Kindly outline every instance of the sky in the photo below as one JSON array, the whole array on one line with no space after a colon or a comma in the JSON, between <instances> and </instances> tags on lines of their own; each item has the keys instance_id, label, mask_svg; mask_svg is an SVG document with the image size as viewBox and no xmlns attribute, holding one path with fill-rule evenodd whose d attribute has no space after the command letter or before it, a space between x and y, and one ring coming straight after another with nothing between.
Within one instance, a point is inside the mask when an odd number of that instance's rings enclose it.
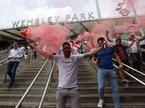
<instances>
[{"instance_id":1,"label":"sky","mask_svg":"<svg viewBox=\"0 0 145 108\"><path fill-rule=\"evenodd\" d=\"M12 26L12 21L37 18L43 17L54 16L61 16L61 19L59 20L63 20L65 15L69 14L72 15L77 14L75 15L80 16L80 13L85 13L86 15L90 12L94 12L95 13L94 15L97 20L98 16L96 6L96 0L0 0L0 29L9 28L13 27ZM102 18L122 17L116 10L117 4L124 0L98 0L99 5L101 14L101 18L104 19ZM135 4L137 9L138 14L145 14L143 10L143 9L145 6L145 0L137 0L135 1L139 1ZM133 13L130 14L133 15Z\"/></svg>"}]
</instances>

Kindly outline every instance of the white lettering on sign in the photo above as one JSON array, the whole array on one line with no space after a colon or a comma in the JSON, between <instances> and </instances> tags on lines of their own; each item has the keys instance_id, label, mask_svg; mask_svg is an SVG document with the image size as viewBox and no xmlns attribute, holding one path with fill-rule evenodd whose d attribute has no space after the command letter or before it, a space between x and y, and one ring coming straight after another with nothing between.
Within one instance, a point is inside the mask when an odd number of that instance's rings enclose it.
<instances>
[{"instance_id":1,"label":"white lettering on sign","mask_svg":"<svg viewBox=\"0 0 145 108\"><path fill-rule=\"evenodd\" d=\"M61 20L60 22L60 20L62 16L61 17L59 16L51 16L47 17L43 18L43 17L31 19L23 20L12 21L12 27L15 28L20 27L24 27L34 25L45 24L49 24L62 22ZM91 20L95 20L98 18L95 18L94 12L91 12L87 13L83 13L77 14L67 15L69 14L65 15L65 16L63 20L63 22L74 22L81 21Z\"/></svg>"}]
</instances>

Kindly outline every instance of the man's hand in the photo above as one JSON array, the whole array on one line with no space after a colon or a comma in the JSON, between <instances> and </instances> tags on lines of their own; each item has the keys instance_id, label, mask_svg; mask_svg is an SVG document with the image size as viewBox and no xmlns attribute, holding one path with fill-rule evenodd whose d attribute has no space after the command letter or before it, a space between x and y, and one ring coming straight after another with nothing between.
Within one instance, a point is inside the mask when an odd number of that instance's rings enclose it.
<instances>
[{"instance_id":1,"label":"man's hand","mask_svg":"<svg viewBox=\"0 0 145 108\"><path fill-rule=\"evenodd\" d=\"M109 33L108 29L107 31L106 29L106 35L110 34Z\"/></svg>"},{"instance_id":2,"label":"man's hand","mask_svg":"<svg viewBox=\"0 0 145 108\"><path fill-rule=\"evenodd\" d=\"M123 69L123 65L121 64L117 67L121 70Z\"/></svg>"}]
</instances>

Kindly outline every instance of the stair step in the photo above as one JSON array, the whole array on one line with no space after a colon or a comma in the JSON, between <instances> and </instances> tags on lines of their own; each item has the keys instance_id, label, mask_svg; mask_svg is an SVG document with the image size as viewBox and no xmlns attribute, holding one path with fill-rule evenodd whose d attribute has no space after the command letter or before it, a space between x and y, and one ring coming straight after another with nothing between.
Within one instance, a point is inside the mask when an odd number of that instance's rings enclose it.
<instances>
[{"instance_id":1,"label":"stair step","mask_svg":"<svg viewBox=\"0 0 145 108\"><path fill-rule=\"evenodd\" d=\"M120 99L122 103L125 102L144 102L145 98L145 93L129 93L131 94L125 93L121 93L120 95ZM1 102L6 101L12 102L14 101L18 101L22 96L22 94L8 94L10 95L4 94L0 94L0 98L1 96L0 100ZM80 97L80 99L82 103L90 101L89 102L95 103L98 102L98 96L99 98L98 94L81 94ZM42 95L38 94L31 94L29 95L28 93L26 100L25 98L25 102L35 102L39 101ZM45 101L50 102L56 102L55 95L56 94L47 94L45 100ZM105 94L105 102L110 103L112 103L112 95L110 94Z\"/></svg>"},{"instance_id":2,"label":"stair step","mask_svg":"<svg viewBox=\"0 0 145 108\"><path fill-rule=\"evenodd\" d=\"M145 108L145 103L121 103L121 108ZM0 108L14 108L16 106L17 102L0 102ZM33 102L24 102L22 105L23 108L37 108L39 103ZM96 108L97 107L97 103L81 103L81 108ZM44 103L43 106L43 108L56 108L56 103ZM104 108L113 108L113 106L114 108L113 103L112 104L110 103L105 103L105 104ZM66 108L70 108L70 104L68 102L66 105Z\"/></svg>"},{"instance_id":3,"label":"stair step","mask_svg":"<svg viewBox=\"0 0 145 108\"><path fill-rule=\"evenodd\" d=\"M35 61L35 62L28 64L21 64L21 67L19 67L16 77L16 82L14 87L13 87L9 92L7 87L9 83L9 79L4 85L3 82L4 76L4 72L1 72L0 75L0 108L14 108L17 103L22 96L25 91L30 84L33 79L42 65L44 61L39 62ZM96 70L92 67L87 66L82 61L79 65L78 79L79 83L78 82L81 100L81 108L96 108L99 99L97 86L98 86L97 80L96 77ZM118 79L121 104L121 108L145 108L145 101L144 103L145 98L145 94L144 89L145 91L145 86L144 86L140 84L136 81L131 78L127 78L131 81L129 84L130 88L124 88L122 83L121 82L119 75L118 74ZM22 105L23 108L35 108L37 107L42 95L47 78L49 73L48 64L47 65L43 70L44 71L40 74L40 78L38 78L36 82L30 91L30 92ZM42 108L56 108L56 97L55 99L58 77L58 72L53 72L54 77L53 81L48 89L46 97L44 103L44 107ZM111 92L111 88L109 82L106 81L105 86L105 107L103 108L114 108L113 104ZM70 104L68 102L66 108L70 108ZM145 80L143 76L140 77L144 82ZM3 71L5 71L4 68ZM56 70L57 66L55 69Z\"/></svg>"}]
</instances>

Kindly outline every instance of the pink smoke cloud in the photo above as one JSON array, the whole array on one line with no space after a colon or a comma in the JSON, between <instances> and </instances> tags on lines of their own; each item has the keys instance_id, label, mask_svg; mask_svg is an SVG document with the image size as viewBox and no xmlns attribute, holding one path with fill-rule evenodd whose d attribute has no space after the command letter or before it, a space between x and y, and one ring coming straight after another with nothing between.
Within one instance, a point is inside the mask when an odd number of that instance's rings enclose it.
<instances>
[{"instance_id":1,"label":"pink smoke cloud","mask_svg":"<svg viewBox=\"0 0 145 108\"><path fill-rule=\"evenodd\" d=\"M59 52L61 44L65 41L66 41L66 39L70 33L70 31L64 26L59 24L51 25L44 24L42 25L37 26L29 27L28 28L21 31L21 33L23 36L25 38L29 40L35 41L37 44L37 48L41 49L42 52L45 52L49 54L54 53L54 52L57 53Z\"/></svg>"}]
</instances>

